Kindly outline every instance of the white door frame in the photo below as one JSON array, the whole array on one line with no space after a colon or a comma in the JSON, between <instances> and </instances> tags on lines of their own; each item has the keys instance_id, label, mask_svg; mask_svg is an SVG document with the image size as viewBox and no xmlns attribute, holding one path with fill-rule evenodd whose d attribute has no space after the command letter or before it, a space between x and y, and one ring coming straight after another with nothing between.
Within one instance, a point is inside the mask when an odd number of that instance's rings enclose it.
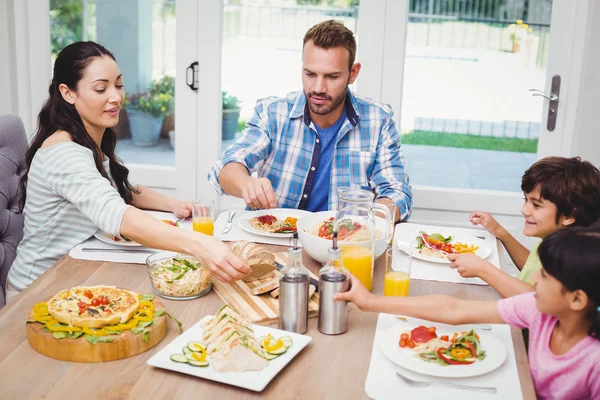
<instances>
[{"instance_id":1,"label":"white door frame","mask_svg":"<svg viewBox=\"0 0 600 400\"><path fill-rule=\"evenodd\" d=\"M370 67L363 66L357 85L358 92L391 105L395 113L395 123L400 126L406 35L408 20L408 0L374 0L361 2L359 18L359 36L367 43L378 43L383 40L383 52L379 52L379 45L358 46L359 59L363 64L370 63ZM544 130L548 106L546 101L543 112L538 158L550 155L571 155L570 150L575 128L575 118L579 93L580 76L582 68L589 1L554 0L552 14L550 52L548 63L546 93L548 93L552 76L559 74L562 78L559 109L556 129L551 133ZM522 193L485 190L459 189L413 185L414 207L420 217L447 211L464 213L477 209L482 209L497 214L509 216L519 215L522 204ZM365 15L377 15L379 20L361 18Z\"/></svg>"}]
</instances>

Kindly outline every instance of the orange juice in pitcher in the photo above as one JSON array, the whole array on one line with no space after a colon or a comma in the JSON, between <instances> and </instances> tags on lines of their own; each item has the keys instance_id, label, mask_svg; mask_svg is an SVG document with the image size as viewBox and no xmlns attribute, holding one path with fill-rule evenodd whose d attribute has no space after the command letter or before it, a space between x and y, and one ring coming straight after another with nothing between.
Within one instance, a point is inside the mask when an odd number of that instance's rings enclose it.
<instances>
[{"instance_id":1,"label":"orange juice in pitcher","mask_svg":"<svg viewBox=\"0 0 600 400\"><path fill-rule=\"evenodd\" d=\"M369 291L372 290L374 260L373 251L369 248L356 245L349 245L345 246L341 245L342 253L342 263L346 269L360 281Z\"/></svg>"}]
</instances>

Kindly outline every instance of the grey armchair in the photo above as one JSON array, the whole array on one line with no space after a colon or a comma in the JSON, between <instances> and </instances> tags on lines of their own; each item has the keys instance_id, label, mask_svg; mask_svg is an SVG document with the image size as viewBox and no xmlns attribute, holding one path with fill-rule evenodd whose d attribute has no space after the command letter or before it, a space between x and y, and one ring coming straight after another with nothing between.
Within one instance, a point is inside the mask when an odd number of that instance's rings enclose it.
<instances>
[{"instance_id":1,"label":"grey armchair","mask_svg":"<svg viewBox=\"0 0 600 400\"><path fill-rule=\"evenodd\" d=\"M20 192L19 184L20 178L25 168L25 154L28 146L24 127L20 118L12 115L0 115L0 122L0 308L5 305L5 287L8 272L15 257L17 247L23 236L24 217L19 208Z\"/></svg>"}]
</instances>

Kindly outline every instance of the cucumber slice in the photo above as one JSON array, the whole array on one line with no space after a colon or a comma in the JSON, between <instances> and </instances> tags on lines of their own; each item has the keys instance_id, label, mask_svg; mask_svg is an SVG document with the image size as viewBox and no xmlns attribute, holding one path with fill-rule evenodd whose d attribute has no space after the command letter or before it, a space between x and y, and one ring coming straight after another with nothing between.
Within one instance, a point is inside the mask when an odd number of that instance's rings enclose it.
<instances>
[{"instance_id":1,"label":"cucumber slice","mask_svg":"<svg viewBox=\"0 0 600 400\"><path fill-rule=\"evenodd\" d=\"M172 354L170 357L171 360L175 362L182 363L188 363L188 359L182 354Z\"/></svg>"},{"instance_id":2,"label":"cucumber slice","mask_svg":"<svg viewBox=\"0 0 600 400\"><path fill-rule=\"evenodd\" d=\"M287 347L283 346L279 348L271 351L267 351L267 353L274 355L280 355L286 352L287 351Z\"/></svg>"},{"instance_id":3,"label":"cucumber slice","mask_svg":"<svg viewBox=\"0 0 600 400\"><path fill-rule=\"evenodd\" d=\"M271 360L276 358L280 356L277 354L269 354L268 352L264 351L262 354L263 358L265 358L267 360Z\"/></svg>"},{"instance_id":4,"label":"cucumber slice","mask_svg":"<svg viewBox=\"0 0 600 400\"><path fill-rule=\"evenodd\" d=\"M283 343L286 348L287 348L291 347L293 342L291 337L287 336L284 336L280 338L280 339Z\"/></svg>"},{"instance_id":5,"label":"cucumber slice","mask_svg":"<svg viewBox=\"0 0 600 400\"><path fill-rule=\"evenodd\" d=\"M197 352L201 349L198 347L199 345L202 349L206 350L206 346L203 343L194 341L191 341L187 343L187 347L192 351Z\"/></svg>"},{"instance_id":6,"label":"cucumber slice","mask_svg":"<svg viewBox=\"0 0 600 400\"><path fill-rule=\"evenodd\" d=\"M186 346L185 345L182 349L184 355L192 352L192 350L191 350Z\"/></svg>"},{"instance_id":7,"label":"cucumber slice","mask_svg":"<svg viewBox=\"0 0 600 400\"><path fill-rule=\"evenodd\" d=\"M187 362L189 363L189 364L196 367L205 367L209 365L210 364L206 361L203 361L191 360Z\"/></svg>"}]
</instances>

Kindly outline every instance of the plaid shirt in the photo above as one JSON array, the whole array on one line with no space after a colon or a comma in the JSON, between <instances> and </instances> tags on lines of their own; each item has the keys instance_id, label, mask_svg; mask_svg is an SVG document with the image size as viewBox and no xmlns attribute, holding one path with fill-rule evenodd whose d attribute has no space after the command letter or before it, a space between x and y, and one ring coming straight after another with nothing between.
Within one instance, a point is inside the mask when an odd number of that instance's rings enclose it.
<instances>
[{"instance_id":1,"label":"plaid shirt","mask_svg":"<svg viewBox=\"0 0 600 400\"><path fill-rule=\"evenodd\" d=\"M218 182L219 173L226 164L235 162L245 165L251 174L256 172L259 177L268 177L277 196L278 207L305 209L314 183L320 152L320 140L310 116L303 91L289 93L285 98L270 97L257 102L254 114L239 139L228 147L208 174L209 183L221 194L225 194ZM377 198L386 197L395 202L401 213L401 219L405 220L410 216L412 205L412 193L401 149L399 134L392 119L392 112L389 107L369 99L357 97L349 89L345 104L347 116L337 135L331 170L331 188L350 186L374 191ZM338 198L337 190L331 190L328 199L329 209L337 210Z\"/></svg>"}]
</instances>

